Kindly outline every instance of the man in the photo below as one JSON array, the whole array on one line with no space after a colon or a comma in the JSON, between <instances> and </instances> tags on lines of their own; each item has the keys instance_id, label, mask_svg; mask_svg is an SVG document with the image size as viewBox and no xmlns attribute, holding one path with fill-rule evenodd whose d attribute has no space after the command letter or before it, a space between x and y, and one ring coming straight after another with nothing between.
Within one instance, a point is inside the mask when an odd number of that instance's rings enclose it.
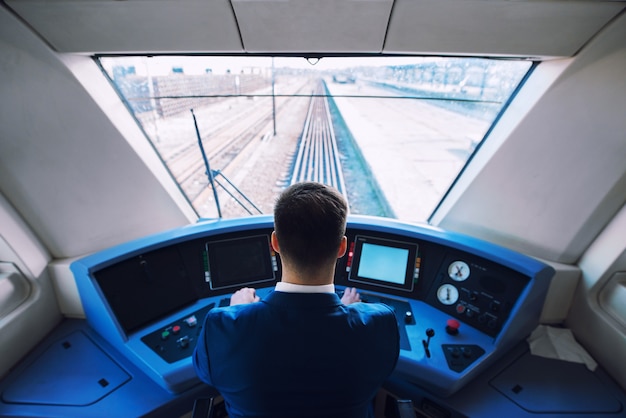
<instances>
[{"instance_id":1,"label":"man","mask_svg":"<svg viewBox=\"0 0 626 418\"><path fill-rule=\"evenodd\" d=\"M276 203L274 213L275 230L271 237L272 248L280 255L283 276L272 292L261 301L252 288L244 288L232 295L230 307L212 309L208 314L193 357L194 366L199 377L222 394L230 417L269 417L363 418L372 415L371 402L379 387L395 368L399 352L399 334L394 313L386 305L361 303L358 292L353 288L346 289L340 301L333 284L336 261L345 254L347 243L345 235L347 205L343 197L333 188L317 183L298 183L286 189Z\"/></svg>"}]
</instances>

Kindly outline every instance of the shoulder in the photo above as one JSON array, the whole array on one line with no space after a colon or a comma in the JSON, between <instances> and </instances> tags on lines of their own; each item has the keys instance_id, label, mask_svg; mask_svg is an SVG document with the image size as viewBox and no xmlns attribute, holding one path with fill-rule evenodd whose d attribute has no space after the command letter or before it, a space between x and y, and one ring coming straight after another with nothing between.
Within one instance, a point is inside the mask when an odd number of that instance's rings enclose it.
<instances>
[{"instance_id":1,"label":"shoulder","mask_svg":"<svg viewBox=\"0 0 626 418\"><path fill-rule=\"evenodd\" d=\"M383 303L367 303L362 302L358 303L354 303L346 306L349 310L364 314L376 316L388 316L395 317L393 309L387 305Z\"/></svg>"},{"instance_id":2,"label":"shoulder","mask_svg":"<svg viewBox=\"0 0 626 418\"><path fill-rule=\"evenodd\" d=\"M239 317L248 315L253 314L264 308L263 303L259 302L255 302L251 303L243 304L238 305L214 308L209 311L206 318L219 319L217 318L231 319L235 319Z\"/></svg>"},{"instance_id":3,"label":"shoulder","mask_svg":"<svg viewBox=\"0 0 626 418\"><path fill-rule=\"evenodd\" d=\"M400 337L398 325L394 311L390 306L382 303L365 303L364 302L351 304L346 306L351 330L353 331L360 330L356 333L362 335L369 339L374 337L376 341L384 342L384 347L383 351L389 353L397 355L399 348L399 341ZM376 346L372 344L370 347Z\"/></svg>"},{"instance_id":4,"label":"shoulder","mask_svg":"<svg viewBox=\"0 0 626 418\"><path fill-rule=\"evenodd\" d=\"M377 324L385 328L397 328L397 323L395 314L392 308L385 304L379 303L365 303L361 302L348 305L346 307L348 314L352 319L366 325L370 325Z\"/></svg>"}]
</instances>

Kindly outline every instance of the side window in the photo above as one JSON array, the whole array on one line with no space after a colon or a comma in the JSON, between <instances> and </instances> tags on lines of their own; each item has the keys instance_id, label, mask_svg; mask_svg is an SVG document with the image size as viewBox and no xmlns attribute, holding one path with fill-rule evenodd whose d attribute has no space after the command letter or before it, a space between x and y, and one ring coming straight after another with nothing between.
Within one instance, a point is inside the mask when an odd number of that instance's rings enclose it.
<instances>
[{"instance_id":1,"label":"side window","mask_svg":"<svg viewBox=\"0 0 626 418\"><path fill-rule=\"evenodd\" d=\"M7 262L0 262L0 319L4 318L26 300L30 292L30 285L27 279L13 263Z\"/></svg>"},{"instance_id":2,"label":"side window","mask_svg":"<svg viewBox=\"0 0 626 418\"><path fill-rule=\"evenodd\" d=\"M602 309L612 318L625 328L626 328L626 272L615 272L599 293L599 303Z\"/></svg>"}]
</instances>

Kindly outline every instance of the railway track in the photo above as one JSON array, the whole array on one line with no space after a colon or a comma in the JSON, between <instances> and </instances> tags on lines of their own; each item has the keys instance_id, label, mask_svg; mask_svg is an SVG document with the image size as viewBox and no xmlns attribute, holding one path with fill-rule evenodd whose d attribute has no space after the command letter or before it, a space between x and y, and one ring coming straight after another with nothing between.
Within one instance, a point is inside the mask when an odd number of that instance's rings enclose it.
<instances>
[{"instance_id":1,"label":"railway track","mask_svg":"<svg viewBox=\"0 0 626 418\"><path fill-rule=\"evenodd\" d=\"M201 134L207 157L215 167L223 168L222 164L229 161L216 161L224 153L229 153L229 148L239 148L247 133L254 132L255 127L267 118L267 111L262 111L263 107L267 108L267 104L263 100L255 102L242 113L238 113L233 117L228 117L215 124L208 124L200 122ZM199 155L197 139L188 143L171 155L167 162L178 182L185 187L186 183L193 180L196 174L205 170L201 155ZM202 118L201 110L197 115ZM259 120L259 114L263 116Z\"/></svg>"},{"instance_id":2,"label":"railway track","mask_svg":"<svg viewBox=\"0 0 626 418\"><path fill-rule=\"evenodd\" d=\"M279 119L282 112L293 107L292 100L302 100L302 92L307 90L311 94L301 133L296 147L289 181L316 181L333 186L347 197L346 189L324 84L320 79L313 84L290 85L291 95L282 95L276 98L276 114ZM266 134L272 125L272 113L271 98L260 94L255 100L241 98L235 103L194 108L205 154L212 170L232 171L238 163L237 157ZM156 145L162 147L162 156L170 171L194 207L203 213L211 210L213 200L205 165L199 146L196 132L189 129L194 127L192 113L167 119L168 124L162 132L176 132L170 136L163 135L162 143ZM219 199L222 204L231 200L228 191L218 189Z\"/></svg>"},{"instance_id":3,"label":"railway track","mask_svg":"<svg viewBox=\"0 0 626 418\"><path fill-rule=\"evenodd\" d=\"M244 112L228 112L225 117L216 122L206 123L203 114L207 116L206 121L210 112L205 109L194 110L198 116L198 123L204 149L212 170L218 169L222 171L228 167L242 151L247 146L256 138L262 137L272 120L272 112L270 102L271 98L263 97L244 104L245 108ZM173 148L165 159L170 171L195 207L198 199L203 199L208 183L208 179L204 162L198 146L197 135L193 135L192 140ZM290 97L279 97L276 102L276 111L279 115L281 110L289 106ZM298 93L307 86L298 86L294 94ZM187 119L192 120L191 113ZM234 117L227 116L234 113Z\"/></svg>"},{"instance_id":4,"label":"railway track","mask_svg":"<svg viewBox=\"0 0 626 418\"><path fill-rule=\"evenodd\" d=\"M347 195L344 178L328 102L323 82L320 80L311 99L298 149L294 163L291 179L291 184L304 181L315 181L335 187L345 196Z\"/></svg>"}]
</instances>

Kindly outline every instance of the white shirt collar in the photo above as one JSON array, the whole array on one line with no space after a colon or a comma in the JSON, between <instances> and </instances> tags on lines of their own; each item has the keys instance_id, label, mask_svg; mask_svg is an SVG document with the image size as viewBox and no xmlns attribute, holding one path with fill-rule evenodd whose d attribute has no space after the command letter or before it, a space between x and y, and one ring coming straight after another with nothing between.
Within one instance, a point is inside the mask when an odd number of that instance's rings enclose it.
<instances>
[{"instance_id":1,"label":"white shirt collar","mask_svg":"<svg viewBox=\"0 0 626 418\"><path fill-rule=\"evenodd\" d=\"M276 292L277 291L292 293L335 293L335 288L334 284L318 285L304 285L285 282L277 282L275 288Z\"/></svg>"}]
</instances>

